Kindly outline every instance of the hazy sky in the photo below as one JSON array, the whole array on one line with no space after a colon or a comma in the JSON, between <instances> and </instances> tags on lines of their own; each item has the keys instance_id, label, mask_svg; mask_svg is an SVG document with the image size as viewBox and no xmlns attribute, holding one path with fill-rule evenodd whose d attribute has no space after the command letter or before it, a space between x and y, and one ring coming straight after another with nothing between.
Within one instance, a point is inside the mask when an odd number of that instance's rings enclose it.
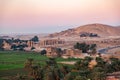
<instances>
[{"instance_id":1,"label":"hazy sky","mask_svg":"<svg viewBox=\"0 0 120 80\"><path fill-rule=\"evenodd\" d=\"M100 23L107 24L111 25L116 26L120 25L120 0L0 0L0 34L3 33L8 33L6 34L15 33L46 33L55 32L63 30L70 28L76 27L81 25L93 23Z\"/></svg>"}]
</instances>

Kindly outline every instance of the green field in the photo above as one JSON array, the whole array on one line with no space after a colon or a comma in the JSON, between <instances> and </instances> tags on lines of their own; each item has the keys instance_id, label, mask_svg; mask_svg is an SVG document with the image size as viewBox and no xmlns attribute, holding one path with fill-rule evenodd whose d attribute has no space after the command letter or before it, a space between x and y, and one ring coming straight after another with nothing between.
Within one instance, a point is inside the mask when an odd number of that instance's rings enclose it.
<instances>
[{"instance_id":1,"label":"green field","mask_svg":"<svg viewBox=\"0 0 120 80\"><path fill-rule=\"evenodd\" d=\"M26 71L24 71L24 64L27 58L33 58L35 62L42 64L40 65L45 65L45 62L48 58L45 56L43 56L38 53L34 52L30 52L16 51L0 51L0 76L0 80L3 80L1 77L5 77L6 78L8 76L14 76L18 74L18 73L21 74L25 74Z\"/></svg>"},{"instance_id":2,"label":"green field","mask_svg":"<svg viewBox=\"0 0 120 80\"><path fill-rule=\"evenodd\" d=\"M22 52L18 51L20 52L16 51L0 51L0 70L6 70L10 69L23 68L24 66L24 64L27 58L32 58L36 61L35 62L41 63L39 64L44 65L45 64L45 60L49 59L45 56L40 55L39 53L31 52Z\"/></svg>"},{"instance_id":3,"label":"green field","mask_svg":"<svg viewBox=\"0 0 120 80\"><path fill-rule=\"evenodd\" d=\"M0 51L0 77L12 76L17 74L18 73L22 74L26 72L24 71L23 67L24 69L24 64L28 57L29 58L33 58L34 60L34 62L38 63L42 66L44 66L46 64L45 61L48 60L48 57L47 57L43 55L38 54L40 53L35 52L31 52L17 51ZM75 61L80 59L68 58L70 59L56 58L57 63L58 62L65 61ZM1 80L1 77L0 79Z\"/></svg>"}]
</instances>

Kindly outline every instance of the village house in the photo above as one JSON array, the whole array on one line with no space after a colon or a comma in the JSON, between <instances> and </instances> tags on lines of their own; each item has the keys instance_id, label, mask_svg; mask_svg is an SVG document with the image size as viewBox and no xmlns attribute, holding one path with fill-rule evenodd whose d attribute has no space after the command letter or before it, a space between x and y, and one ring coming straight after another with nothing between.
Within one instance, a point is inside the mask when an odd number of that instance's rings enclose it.
<instances>
[{"instance_id":1,"label":"village house","mask_svg":"<svg viewBox=\"0 0 120 80\"><path fill-rule=\"evenodd\" d=\"M58 53L57 50L57 48L55 47L46 47L46 53L47 51L46 56L49 57L57 57L61 56L62 53Z\"/></svg>"},{"instance_id":2,"label":"village house","mask_svg":"<svg viewBox=\"0 0 120 80\"><path fill-rule=\"evenodd\" d=\"M82 51L83 50L75 49L65 49L63 52L62 58L80 58Z\"/></svg>"},{"instance_id":3,"label":"village house","mask_svg":"<svg viewBox=\"0 0 120 80\"><path fill-rule=\"evenodd\" d=\"M4 40L3 42L3 46L4 50L11 50L11 45L9 43Z\"/></svg>"},{"instance_id":4,"label":"village house","mask_svg":"<svg viewBox=\"0 0 120 80\"><path fill-rule=\"evenodd\" d=\"M45 55L48 57L60 57L61 56L63 58L80 58L82 51L77 49L66 49L59 53L58 51L57 53L57 48L55 47L46 47L47 54Z\"/></svg>"}]
</instances>

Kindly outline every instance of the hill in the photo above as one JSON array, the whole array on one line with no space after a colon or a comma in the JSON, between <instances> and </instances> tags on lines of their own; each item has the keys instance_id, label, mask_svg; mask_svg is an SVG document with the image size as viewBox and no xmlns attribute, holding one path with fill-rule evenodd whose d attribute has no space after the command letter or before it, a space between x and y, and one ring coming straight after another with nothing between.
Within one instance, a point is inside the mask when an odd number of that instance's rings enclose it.
<instances>
[{"instance_id":1,"label":"hill","mask_svg":"<svg viewBox=\"0 0 120 80\"><path fill-rule=\"evenodd\" d=\"M74 28L59 32L60 33L54 33L49 35L49 37L65 36L70 36L68 37L73 36L78 36L83 33L92 33L96 34L100 36L120 36L120 27L116 27L108 25L102 24L100 24L96 23L98 24L89 24L77 27L78 28Z\"/></svg>"},{"instance_id":2,"label":"hill","mask_svg":"<svg viewBox=\"0 0 120 80\"><path fill-rule=\"evenodd\" d=\"M37 37L42 38L45 36L48 36L48 33L40 33L36 34L38 33L34 34L36 33L33 33L29 34L0 34L0 39L13 39L11 38L24 40L29 40L35 36L39 36Z\"/></svg>"}]
</instances>

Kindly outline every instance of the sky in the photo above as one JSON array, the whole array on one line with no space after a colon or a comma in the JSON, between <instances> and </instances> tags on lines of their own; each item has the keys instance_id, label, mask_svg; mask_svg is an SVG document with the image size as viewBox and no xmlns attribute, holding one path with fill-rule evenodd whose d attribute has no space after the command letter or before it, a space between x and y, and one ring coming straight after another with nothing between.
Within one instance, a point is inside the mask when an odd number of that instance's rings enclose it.
<instances>
[{"instance_id":1,"label":"sky","mask_svg":"<svg viewBox=\"0 0 120 80\"><path fill-rule=\"evenodd\" d=\"M50 33L57 32L68 29L68 28L72 28L87 24L98 23L106 24L114 26L120 26L120 0L0 0L0 34L25 33Z\"/></svg>"}]
</instances>

